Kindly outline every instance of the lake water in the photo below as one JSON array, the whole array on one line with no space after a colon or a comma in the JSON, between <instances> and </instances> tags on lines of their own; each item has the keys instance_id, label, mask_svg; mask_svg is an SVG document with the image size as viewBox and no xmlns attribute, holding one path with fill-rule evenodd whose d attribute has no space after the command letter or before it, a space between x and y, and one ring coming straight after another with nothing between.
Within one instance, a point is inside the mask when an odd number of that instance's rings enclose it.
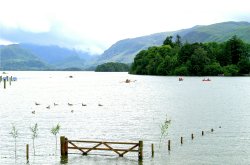
<instances>
[{"instance_id":1,"label":"lake water","mask_svg":"<svg viewBox=\"0 0 250 165\"><path fill-rule=\"evenodd\" d=\"M138 162L137 153L131 153L121 157L106 151L104 155L93 155L85 156L74 154L68 155L68 164L86 164L90 165L103 164L115 165L120 164L125 165L142 164L146 165L177 164L250 164L250 77L209 77L213 80L209 82L202 82L203 77L184 77L184 81L179 82L177 77L145 76L130 75L126 73L66 72L9 72L9 75L17 76L18 80L4 90L2 82L0 86L0 164L25 164L25 145L30 143L30 164L60 164L60 149L58 144L57 155L55 157L55 138L50 132L51 128L59 123L61 127L59 136L65 136L71 139L120 141L144 141L144 158L142 163ZM161 133L160 126L166 118L166 114L172 121L168 131L168 136L159 144ZM30 129L36 122L38 126L38 137L35 142L37 156L33 156L31 133ZM14 155L14 140L10 134L12 123L17 127L19 135L17 139L17 159ZM155 143L155 157L151 159L151 143ZM167 139L171 139L171 152L167 151ZM127 78L136 81L131 83L123 83ZM184 145L180 144L180 136L184 136ZM201 137L201 131L205 131L205 135ZM191 132L195 137L191 141ZM88 104L84 108L81 103ZM75 104L68 107L68 103ZM42 104L37 106L35 102ZM53 106L55 102L59 106ZM70 74L74 78L69 78ZM50 105L50 109L45 108ZM35 110L35 114L30 113ZM214 129L213 134L210 129Z\"/></svg>"}]
</instances>

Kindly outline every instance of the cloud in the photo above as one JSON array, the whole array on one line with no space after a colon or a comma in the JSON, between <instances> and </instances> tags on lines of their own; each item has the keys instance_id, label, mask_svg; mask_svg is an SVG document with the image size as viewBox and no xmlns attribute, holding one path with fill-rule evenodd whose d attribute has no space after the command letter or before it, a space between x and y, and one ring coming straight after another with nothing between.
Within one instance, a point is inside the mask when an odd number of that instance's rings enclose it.
<instances>
[{"instance_id":1,"label":"cloud","mask_svg":"<svg viewBox=\"0 0 250 165\"><path fill-rule=\"evenodd\" d=\"M177 30L191 27L197 25L206 25L219 22L232 21L249 21L250 10L250 6L246 0L229 1L223 0L212 0L208 1L194 0L185 1L183 0L113 0L46 0L0 0L0 25L5 29L0 31L0 38L14 42L33 42L43 44L56 44L61 46L65 46L95 53L100 53L117 41L122 39L135 37L160 32Z\"/></svg>"}]
</instances>

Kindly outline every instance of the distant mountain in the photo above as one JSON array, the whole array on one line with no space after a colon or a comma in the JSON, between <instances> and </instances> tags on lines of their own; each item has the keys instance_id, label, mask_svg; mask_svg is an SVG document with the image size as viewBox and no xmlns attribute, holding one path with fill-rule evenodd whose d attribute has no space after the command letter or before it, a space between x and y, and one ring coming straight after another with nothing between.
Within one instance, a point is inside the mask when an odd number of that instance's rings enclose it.
<instances>
[{"instance_id":1,"label":"distant mountain","mask_svg":"<svg viewBox=\"0 0 250 165\"><path fill-rule=\"evenodd\" d=\"M50 68L50 66L37 57L37 56L21 47L19 46L21 45L14 44L16 45L1 46L0 49L0 69L9 70L44 70Z\"/></svg>"},{"instance_id":2,"label":"distant mountain","mask_svg":"<svg viewBox=\"0 0 250 165\"><path fill-rule=\"evenodd\" d=\"M158 46L162 44L166 37L170 35L175 36L178 34L182 37L182 41L186 43L186 41L191 43L196 42L209 42L213 41L220 42L226 41L234 35L236 35L243 40L250 43L250 23L246 22L223 22L225 23L220 23L204 26L194 26L193 28L180 30L171 32L165 32L153 34L146 36L139 37L130 39L125 39L117 42L104 52L95 63L99 64L109 62L114 62L131 63L138 52L151 46Z\"/></svg>"},{"instance_id":3,"label":"distant mountain","mask_svg":"<svg viewBox=\"0 0 250 165\"><path fill-rule=\"evenodd\" d=\"M55 68L61 69L74 67L83 68L85 67L86 63L86 61L90 61L93 57L87 53L65 48L60 47L55 45L47 46L38 45L32 44L20 44L21 47L26 49L30 51L36 55L38 57Z\"/></svg>"},{"instance_id":4,"label":"distant mountain","mask_svg":"<svg viewBox=\"0 0 250 165\"><path fill-rule=\"evenodd\" d=\"M0 69L9 70L51 70L71 70L73 67L77 70L85 69L90 67L88 63L96 56L92 56L87 53L82 52L65 48L62 48L58 46L44 46L32 44L14 44L9 46L0 45Z\"/></svg>"}]
</instances>

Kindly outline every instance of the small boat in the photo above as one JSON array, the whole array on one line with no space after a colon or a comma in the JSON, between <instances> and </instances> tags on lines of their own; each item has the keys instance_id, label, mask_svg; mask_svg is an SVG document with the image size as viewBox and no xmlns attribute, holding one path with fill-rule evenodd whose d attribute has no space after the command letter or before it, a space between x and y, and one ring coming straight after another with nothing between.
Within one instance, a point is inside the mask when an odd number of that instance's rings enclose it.
<instances>
[{"instance_id":1,"label":"small boat","mask_svg":"<svg viewBox=\"0 0 250 165\"><path fill-rule=\"evenodd\" d=\"M207 79L203 79L202 81L211 81L208 77Z\"/></svg>"},{"instance_id":2,"label":"small boat","mask_svg":"<svg viewBox=\"0 0 250 165\"><path fill-rule=\"evenodd\" d=\"M184 80L181 76L179 79L179 81L183 81Z\"/></svg>"},{"instance_id":3,"label":"small boat","mask_svg":"<svg viewBox=\"0 0 250 165\"><path fill-rule=\"evenodd\" d=\"M130 83L132 81L128 79L127 80L126 78L125 83Z\"/></svg>"}]
</instances>

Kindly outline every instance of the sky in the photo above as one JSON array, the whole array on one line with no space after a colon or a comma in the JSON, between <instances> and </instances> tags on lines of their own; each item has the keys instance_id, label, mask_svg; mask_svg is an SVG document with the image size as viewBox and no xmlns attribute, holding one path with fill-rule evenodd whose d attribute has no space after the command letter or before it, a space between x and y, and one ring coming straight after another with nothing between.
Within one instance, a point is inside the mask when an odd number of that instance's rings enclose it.
<instances>
[{"instance_id":1,"label":"sky","mask_svg":"<svg viewBox=\"0 0 250 165\"><path fill-rule=\"evenodd\" d=\"M95 54L100 54L106 49L119 40L147 35L160 32L173 31L192 27L196 25L207 25L215 23L230 21L245 21L250 22L250 4L249 0L173 0L83 0L0 0L0 44L5 44L25 42L32 42L36 44L52 44L77 49Z\"/></svg>"}]
</instances>

